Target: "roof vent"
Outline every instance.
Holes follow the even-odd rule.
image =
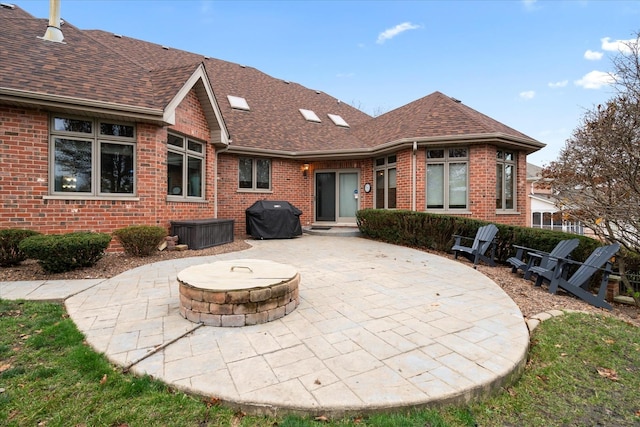
[[[321,121],[314,111],[305,109],[299,109],[300,112],[307,121],[320,123]]]
[[[339,115],[331,114],[327,114],[334,124],[341,127],[349,127],[349,124]]]
[[[461,103],[461,100],[451,97],[452,100],[457,103]]]
[[[321,94],[321,91],[317,90],[314,92],[317,94]]]
[[[163,44],[162,49],[167,50],[169,50],[169,47],[168,46],[164,46]]]
[[[231,107],[235,109],[250,111],[250,108],[245,98],[236,96],[228,95],[227,96]]]
[[[62,43],[64,39],[64,37],[60,28],[61,27],[60,10],[60,0],[50,0],[50,6],[49,21],[46,32],[42,38],[44,40]]]
[[[15,5],[7,3],[0,3],[0,7],[8,9],[15,9]]]
[[[118,38],[122,38],[122,35],[118,34],[114,34],[114,37]]]
[[[242,68],[246,68],[246,65],[240,64],[241,69]]]
[[[282,81],[286,84],[290,84],[290,81],[286,80],[284,80]]]

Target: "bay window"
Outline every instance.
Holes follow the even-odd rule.
[[[427,149],[427,183],[426,187],[427,191],[426,199],[427,203],[427,210],[450,210],[467,209],[468,205],[468,152],[467,148]]]
[[[515,210],[515,198],[516,172],[515,153],[507,151],[499,150],[496,153],[496,210]]]
[[[173,199],[184,199],[203,198],[204,190],[205,144],[176,134],[168,134],[168,138],[167,145],[168,149],[167,162],[167,195]]]
[[[392,209],[396,208],[396,197],[397,175],[396,163],[397,159],[396,155],[391,155],[386,157],[375,159],[375,208],[380,209]]]

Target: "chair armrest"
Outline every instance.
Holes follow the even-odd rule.
[[[457,239],[473,240],[476,238],[474,237],[470,237],[458,235],[453,235],[453,237],[455,237]]]
[[[582,266],[586,264],[569,258],[553,257],[548,257],[552,260],[556,260],[558,264],[556,269],[559,273],[563,271],[566,265],[570,264]],[[609,275],[612,271],[613,263],[609,260],[605,263],[605,267],[596,268],[592,266],[595,270],[601,271]]]

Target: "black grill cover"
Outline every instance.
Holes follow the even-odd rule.
[[[292,238],[296,236],[302,235],[302,230],[299,217],[303,212],[286,201],[276,201],[262,200],[256,202],[250,207],[246,209],[246,232],[254,238],[263,239]]]

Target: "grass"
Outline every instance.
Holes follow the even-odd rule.
[[[613,318],[582,314],[570,314],[546,321],[534,332],[528,364],[522,377],[517,383],[493,398],[461,407],[448,407],[330,420],[294,416],[266,417],[248,416],[199,397],[187,395],[151,378],[124,374],[83,342],[83,338],[60,304],[0,300],[0,425],[13,426],[253,426],[394,426],[580,426],[603,425],[630,426],[640,424],[640,329]]]

